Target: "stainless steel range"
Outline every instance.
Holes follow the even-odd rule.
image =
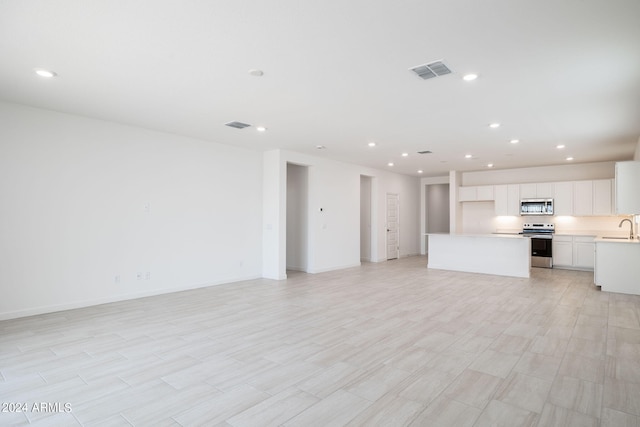
[[[554,224],[540,223],[524,223],[522,234],[531,238],[531,267],[553,268],[552,251],[552,240],[555,229]]]

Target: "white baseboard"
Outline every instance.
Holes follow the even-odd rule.
[[[338,270],[349,268],[357,267],[362,266],[360,262],[352,264],[337,266],[321,269],[317,269],[309,270],[308,272],[312,274],[316,274],[321,273]]]
[[[262,278],[259,276],[248,276],[246,277],[223,280],[188,286],[167,288],[112,296],[103,298],[71,302],[71,303],[60,304],[30,308],[26,309],[0,313],[0,320],[8,320],[37,315],[57,312],[105,304],[171,293],[232,283]]]

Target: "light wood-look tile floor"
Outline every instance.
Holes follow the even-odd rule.
[[[0,412],[0,425],[89,426],[503,426],[619,426],[640,427],[640,297],[601,292],[592,285],[592,272],[534,269],[531,280],[426,269],[426,257],[410,258],[315,275],[292,272],[286,281],[255,280],[87,308],[0,322],[0,394],[2,405],[28,403],[27,412]],[[40,412],[31,410],[33,403],[60,404]]]

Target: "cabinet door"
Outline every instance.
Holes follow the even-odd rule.
[[[574,214],[573,197],[574,197],[573,182],[557,182],[554,186],[554,215],[563,215],[570,216]]]
[[[507,187],[507,204],[508,202],[507,211],[507,215],[514,216],[518,216],[520,213],[520,186],[517,184],[509,184]]]
[[[536,197],[539,198],[553,198],[554,196],[554,184],[552,183],[540,183],[536,184]]]
[[[573,245],[572,241],[560,241],[555,237],[552,244],[553,258],[553,264],[559,266],[569,266],[569,267],[573,265]]]
[[[495,201],[494,206],[495,216],[505,216],[509,215],[508,210],[508,185],[495,185],[494,188],[494,195]]]
[[[579,216],[586,216],[593,215],[593,181],[576,181],[574,184],[574,215]]]
[[[469,201],[477,201],[476,187],[470,186],[467,187],[459,187],[458,196],[460,202]]]
[[[529,198],[536,198],[537,196],[537,191],[536,184],[534,183],[532,184],[520,184],[520,197],[524,199]]]
[[[591,242],[582,242],[578,241],[574,243],[574,267],[593,269],[595,262],[595,243]]]
[[[493,201],[494,199],[494,186],[479,186],[477,187],[476,188],[476,200],[481,201]]]
[[[640,214],[640,193],[638,189],[638,184],[640,181],[640,161],[629,161],[627,162],[617,162],[615,168],[615,184],[616,188],[615,192],[616,214],[622,214],[626,215],[633,214]]]
[[[593,215],[612,215],[612,188],[613,184],[612,180],[607,179],[605,180],[593,180]]]

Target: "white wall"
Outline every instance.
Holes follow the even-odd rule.
[[[8,318],[257,277],[261,276],[262,154],[215,143],[22,106],[0,103],[0,284],[0,318]],[[136,280],[140,271],[143,280]]]
[[[308,180],[306,167],[292,164],[287,164],[287,184],[286,203],[287,207],[286,222],[286,266],[287,270],[307,271],[308,249]]]
[[[265,181],[268,181],[269,194],[265,193],[265,206],[269,205],[269,209],[265,209],[264,228],[264,264],[263,273],[264,277],[281,278],[286,277],[282,248],[286,246],[286,215],[286,205],[277,206],[277,200],[286,200],[286,177],[281,173],[287,162],[308,166],[308,202],[309,210],[308,225],[308,272],[315,273],[360,265],[360,207],[361,175],[372,176],[372,260],[377,261],[385,260],[385,193],[396,193],[400,195],[400,210],[401,256],[418,254],[419,235],[418,230],[418,178],[411,177],[283,150],[273,150],[265,154]]]
[[[262,277],[278,280],[286,279],[286,162],[280,162],[280,153],[277,149],[263,153],[263,184],[262,189],[263,193],[262,256]]]
[[[514,169],[495,170],[472,172],[462,172],[462,186],[484,185],[549,182],[581,180],[604,179],[614,178],[615,172],[615,162],[600,162],[596,163],[568,164],[549,166]]]

